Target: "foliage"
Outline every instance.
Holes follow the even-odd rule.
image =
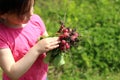
[[[119,65],[120,67],[120,63],[119,59],[120,55],[119,49],[120,51],[120,19],[119,15],[120,11],[119,6],[120,8],[120,1],[118,0],[53,0],[52,2],[49,0],[45,1],[39,1],[38,0],[39,4],[37,4],[40,8],[38,14],[40,14],[44,21],[47,27],[48,33],[50,34],[55,32],[59,28],[58,25],[58,21],[61,20],[65,22],[65,24],[71,27],[71,26],[75,26],[80,33],[81,33],[82,39],[80,44],[78,48],[71,51],[72,56],[66,56],[66,58],[70,58],[70,60],[68,60],[68,64],[63,66],[62,69],[64,70],[60,71],[65,75],[62,75],[62,80],[66,80],[67,79],[64,77],[69,77],[67,80],[77,80],[80,79],[80,71],[83,70],[83,72],[88,70],[91,69],[95,70],[97,69],[100,74],[102,73],[117,72],[120,70]],[[72,74],[72,77],[70,77],[71,76]]]

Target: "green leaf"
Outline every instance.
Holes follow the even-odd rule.
[[[53,62],[53,65],[57,67],[65,64],[64,55],[64,53],[59,54],[61,55],[56,56]]]
[[[51,55],[52,54],[48,53],[44,60],[44,62],[48,64],[51,58]]]

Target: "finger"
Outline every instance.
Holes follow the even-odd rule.
[[[52,42],[51,41],[50,46],[59,45],[60,41],[54,41],[56,42]]]
[[[59,40],[59,37],[52,37],[56,40]]]
[[[55,40],[59,40],[59,37],[52,37],[48,39]]]
[[[54,38],[49,38],[48,41],[49,43],[58,42],[59,41],[58,37],[52,37]]]
[[[58,47],[59,47],[59,45],[55,45],[51,47],[50,46],[49,50],[52,50]]]
[[[46,53],[47,52],[60,46],[58,45],[54,45],[50,46],[51,45],[45,47],[45,49]]]

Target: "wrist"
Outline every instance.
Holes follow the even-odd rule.
[[[37,56],[38,56],[43,53],[40,47],[40,45],[36,44],[35,46],[31,48],[31,52],[35,54]],[[39,47],[38,48],[38,46],[39,46]]]

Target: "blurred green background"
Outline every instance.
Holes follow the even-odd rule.
[[[49,72],[48,76],[49,80],[120,80],[119,78],[120,74],[120,67],[119,69],[120,63],[120,59],[119,61],[120,55],[120,26],[120,0],[51,0],[37,0],[36,2],[35,9],[35,13],[41,16],[46,26],[47,32],[48,30],[49,35],[56,33],[59,27],[59,22],[60,20],[64,22],[66,26],[73,28],[76,28],[79,33],[81,36],[81,41],[78,48],[74,49],[73,49],[68,53],[71,55],[67,55],[65,59],[66,59],[66,64],[58,68],[52,67],[54,66],[49,66]]]

